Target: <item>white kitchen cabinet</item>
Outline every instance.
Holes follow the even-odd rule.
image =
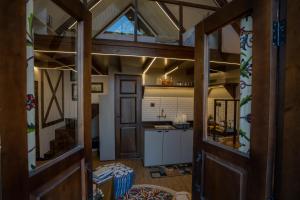
[[[181,133],[181,163],[191,163],[193,160],[193,130],[182,130]]]
[[[144,147],[144,166],[157,166],[162,164],[163,157],[163,135],[164,135],[163,131],[154,130],[148,131],[146,129],[144,139],[145,140]]]
[[[181,163],[181,137],[182,131],[180,130],[169,130],[164,132],[163,147],[163,163],[164,165]]]
[[[146,130],[144,134],[144,166],[148,167],[149,166],[154,166],[174,164],[185,163],[191,163],[193,159],[193,130],[164,130],[166,131],[158,130]]]

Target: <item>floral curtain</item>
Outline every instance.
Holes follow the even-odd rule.
[[[35,138],[35,108],[34,85],[34,46],[33,41],[34,43],[33,36],[34,36],[33,31],[33,0],[26,0],[26,28],[27,32],[26,36],[27,50],[26,48],[27,62],[27,97],[26,101],[27,119],[27,124],[28,146],[28,165],[29,171],[33,170],[36,166],[36,145]]]
[[[242,19],[240,24],[241,24],[240,42],[241,44],[241,53],[240,60],[241,64],[240,69],[240,123],[239,138],[240,146],[239,150],[245,153],[249,153],[250,149],[250,139],[251,117],[251,113],[252,91],[252,53],[253,31],[253,20],[251,16],[249,16]]]

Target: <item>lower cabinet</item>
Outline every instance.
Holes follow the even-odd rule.
[[[181,132],[183,131],[177,130],[169,130],[171,131],[166,131],[164,132],[163,145],[163,156],[162,164],[164,165],[181,163]]]
[[[184,163],[191,163],[193,160],[193,130],[185,130],[181,135],[181,162]]]
[[[163,131],[145,131],[144,141],[145,139],[144,148],[144,165],[147,166],[155,166],[160,165],[162,164],[163,154]]]
[[[193,156],[193,130],[167,130],[163,131],[157,130],[145,130],[144,143],[144,166],[153,166],[173,164],[186,163],[191,163]]]

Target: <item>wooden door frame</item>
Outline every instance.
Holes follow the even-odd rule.
[[[275,122],[276,64],[277,60],[275,48],[272,48],[272,24],[275,13],[273,7],[275,3],[271,0],[234,0],[221,9],[204,20],[196,26],[195,69],[195,103],[194,126],[194,142],[193,197],[200,200],[203,190],[203,179],[201,170],[204,162],[204,156],[202,151],[213,152],[213,154],[225,160],[229,160],[233,164],[241,167],[247,170],[244,177],[250,181],[255,180],[256,185],[246,185],[243,189],[248,199],[268,199],[272,194],[272,187],[275,139]],[[251,136],[250,153],[249,157],[244,156],[220,146],[216,146],[206,141],[202,141],[207,125],[206,114],[208,79],[208,35],[219,28],[251,12],[253,19],[253,33],[254,37],[253,46],[253,84],[252,91],[253,95],[252,108]],[[257,163],[250,162],[250,158]]]
[[[1,175],[2,199],[24,199],[23,197],[28,196],[28,177],[27,134],[26,112],[25,108],[26,86],[26,49],[25,38],[26,28],[25,24],[26,20],[26,8],[25,1],[20,0],[18,1],[2,0],[0,3],[0,28],[0,57],[0,93],[6,95],[1,95],[0,102],[0,125],[1,147]],[[19,190],[16,192],[16,187]]]
[[[1,157],[1,175],[2,199],[29,199],[30,193],[36,190],[52,178],[57,175],[58,170],[66,170],[72,167],[76,163],[81,163],[82,177],[86,177],[87,187],[82,189],[85,193],[86,199],[92,192],[92,174],[91,127],[90,123],[91,113],[91,95],[90,91],[91,67],[91,54],[92,46],[91,41],[92,33],[91,14],[87,8],[78,0],[52,0],[78,21],[78,28],[79,32],[78,47],[81,53],[78,59],[79,67],[79,81],[83,86],[79,93],[79,102],[81,109],[81,122],[78,130],[83,133],[80,143],[83,147],[76,148],[70,151],[29,175],[28,167],[26,111],[24,101],[26,94],[26,47],[26,1],[18,1],[2,0],[0,4],[1,17],[0,44],[1,59],[0,60],[0,78],[1,82],[0,89],[1,94],[5,94],[0,99],[0,115]]]

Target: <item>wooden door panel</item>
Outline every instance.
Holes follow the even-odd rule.
[[[141,101],[142,97],[141,92],[141,77],[134,75],[116,75],[115,83],[115,116],[116,150],[116,158],[126,158],[139,157],[141,150]]]
[[[123,94],[136,94],[137,90],[137,81],[135,80],[120,80],[120,93]]]
[[[39,188],[34,192],[31,195],[31,200],[53,200],[51,199],[60,200],[70,199],[77,200],[81,200],[82,198],[82,176],[81,169],[80,165],[76,165],[61,173],[46,184],[43,186]]]
[[[120,100],[120,108],[121,124],[135,124],[136,122],[136,98],[134,97],[121,97]]]
[[[124,127],[123,129],[122,127],[120,132],[121,138],[121,150],[122,154],[126,154],[137,153],[137,128],[135,127]]]
[[[203,164],[204,165],[203,170],[204,177],[203,184],[204,184],[203,193],[205,199],[213,200],[217,200],[221,199],[226,200],[240,200],[245,199],[246,172],[241,168],[235,165],[231,164],[231,163],[213,155],[208,153],[203,153],[204,157]]]

